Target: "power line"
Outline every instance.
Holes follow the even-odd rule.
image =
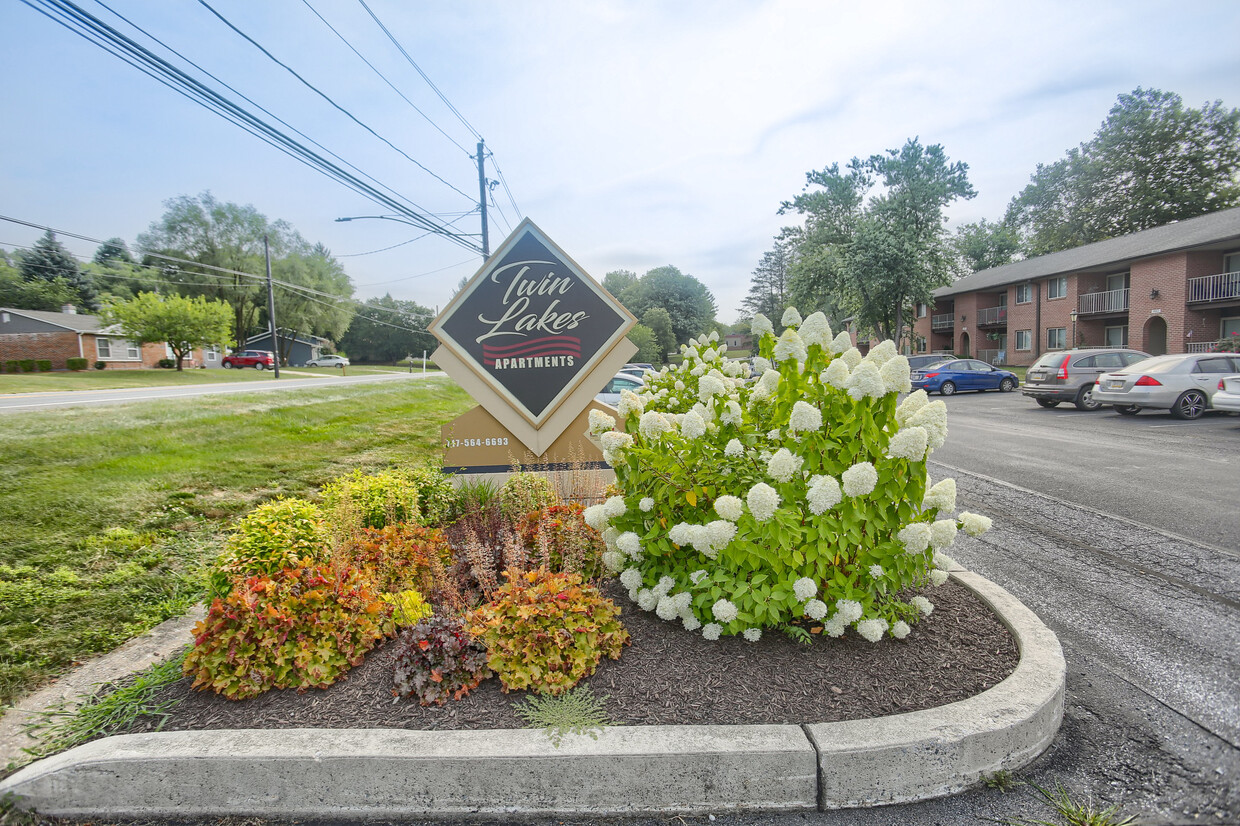
[[[457,245],[476,253],[481,251],[480,247],[458,233],[450,231],[430,217],[409,208],[361,180],[202,83],[120,32],[67,0],[21,0],[28,6],[198,104],[215,112],[295,159],[424,228],[434,230]]]
[[[382,31],[448,108],[474,136],[479,141],[483,140],[481,135],[464,117],[423,71],[405,49],[364,0],[358,1]]]
[[[236,95],[272,118],[361,175],[417,209],[427,212],[429,211],[387,186],[278,116],[183,54],[109,6],[101,0],[94,0],[101,6],[145,36]]]
[[[404,246],[426,237],[432,233],[427,232],[397,244],[375,250],[360,253],[348,254],[343,254],[336,256],[341,258],[346,257],[357,257],[374,254],[391,250]],[[448,227],[454,225],[465,217],[472,214],[478,210],[470,210],[470,211],[462,213],[455,219],[447,223]]]
[[[472,258],[430,271],[409,276],[405,276],[398,278],[385,281],[373,282],[354,285],[360,287],[369,287],[399,282],[428,276],[470,263],[475,259]]]
[[[444,130],[432,119],[410,100],[381,72],[350,43],[344,36],[313,7],[308,0],[301,0],[315,16],[319,19],[360,59],[411,107],[431,125],[468,156],[472,157],[471,153]]]
[[[301,75],[240,29],[204,0],[197,1],[229,28],[256,48],[272,61],[283,68],[309,89],[318,95],[329,104],[365,130],[424,171],[464,197],[473,200],[470,196],[428,168],[381,135],[307,80]]]

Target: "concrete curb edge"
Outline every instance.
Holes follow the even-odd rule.
[[[1058,639],[1034,614],[1000,586],[967,571],[951,575],[976,593],[1011,630],[1020,650],[1020,662],[1010,677],[976,697],[929,710],[869,720],[794,726],[618,726],[604,730],[597,739],[569,735],[556,749],[542,732],[525,730],[451,731],[293,729],[174,732],[107,737],[28,765],[0,783],[0,797],[11,793],[44,815],[113,818],[224,816],[347,817],[581,814],[600,816],[753,810],[792,811],[892,804],[951,794],[977,782],[985,773],[1028,765],[1051,743],[1062,718],[1066,666]]]

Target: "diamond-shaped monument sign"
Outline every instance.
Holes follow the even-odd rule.
[[[442,368],[469,389],[475,376],[490,393],[474,393],[479,403],[501,421],[507,418],[496,406],[496,396],[537,431],[609,355],[637,320],[527,218],[522,222],[428,328],[453,358],[444,358]],[[601,389],[609,375],[598,382]],[[459,375],[463,366],[469,375]]]

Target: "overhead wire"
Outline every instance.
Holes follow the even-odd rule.
[[[321,21],[360,59],[412,108],[445,137],[469,157],[474,157],[470,151],[466,149],[416,105],[346,39],[343,35],[312,6],[308,0],[302,0],[303,4]]]
[[[362,170],[257,102],[202,66],[100,0],[95,0],[96,3],[139,32],[168,51],[267,115],[331,156],[416,209],[429,213],[429,211]]]
[[[475,137],[479,141],[483,140],[481,135],[465,118],[422,69],[370,7],[365,0],[357,0],[387,37],[448,108]]]
[[[412,224],[434,230],[451,241],[475,253],[481,253],[480,246],[457,233],[449,231],[429,217],[407,207],[338,166],[213,90],[135,41],[67,0],[21,0],[28,6],[200,105],[212,110],[297,160],[408,219]]]
[[[284,69],[314,93],[366,131],[430,175],[462,196],[472,201],[472,197],[431,170],[370,127],[305,78],[286,63],[282,61],[225,17],[205,0],[198,0],[199,4],[208,10],[230,29],[252,45],[272,61]]]

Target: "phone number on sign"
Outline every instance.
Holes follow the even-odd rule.
[[[449,439],[445,441],[445,446],[449,448],[462,447],[495,446],[508,446],[509,442],[508,438],[504,437],[495,437],[491,438],[477,438]]]

